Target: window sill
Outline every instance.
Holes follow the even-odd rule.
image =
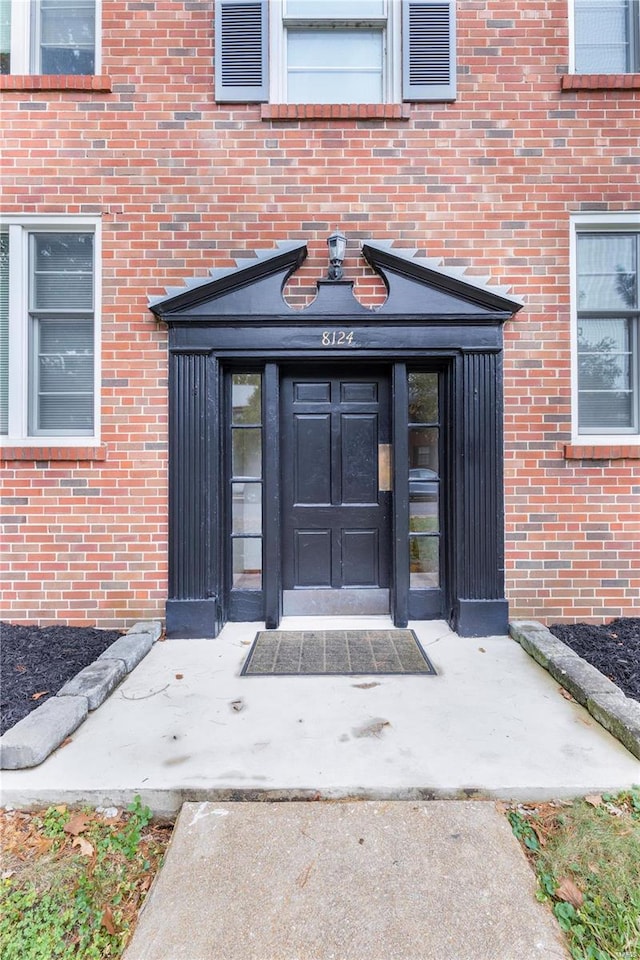
[[[402,104],[262,104],[261,109],[261,119],[266,121],[273,120],[287,121],[310,120],[342,120],[346,119],[361,120],[397,120],[404,121],[409,120],[410,116],[406,107]]]
[[[106,461],[106,446],[64,446],[60,445],[50,446],[27,446],[16,445],[0,447],[0,461]]]
[[[0,76],[0,91],[69,91],[107,92],[111,92],[112,88],[111,78],[106,75],[20,75],[6,74]]]
[[[640,73],[630,73],[626,74],[564,74],[561,79],[561,91],[572,90],[588,90],[592,91],[603,90],[631,90],[640,89]]]
[[[625,445],[621,444],[599,445],[590,445],[579,443],[581,444],[565,444],[564,449],[564,459],[573,459],[602,460],[625,459],[640,459],[640,445]]]

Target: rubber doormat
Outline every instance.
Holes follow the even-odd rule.
[[[413,631],[405,629],[385,630],[259,631],[241,672],[243,676],[353,675],[384,674],[393,675],[437,675],[434,667],[422,650]]]

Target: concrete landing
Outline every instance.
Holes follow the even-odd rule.
[[[344,676],[244,677],[239,674],[261,623],[227,624],[217,639],[160,641],[109,698],[69,739],[37,768],[2,772],[2,803],[34,807],[51,803],[125,805],[137,794],[158,814],[177,814],[183,801],[285,799],[289,800],[355,798],[370,800],[485,799],[541,800],[623,789],[640,782],[640,763],[581,706],[563,697],[559,684],[510,637],[460,638],[441,621],[411,623],[438,676]],[[386,618],[286,618],[281,629],[382,629],[392,626]]]
[[[535,900],[535,880],[503,815],[489,802],[185,803],[183,807],[165,864],[147,902],[124,960],[499,960],[564,960],[568,958],[557,926],[547,908]]]

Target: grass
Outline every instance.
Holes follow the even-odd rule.
[[[0,939],[3,960],[118,960],[133,931],[140,907],[160,866],[170,835],[171,825],[152,823],[150,811],[136,798],[127,811],[86,809],[78,813],[59,805],[40,812],[0,811],[2,858],[0,878]],[[640,960],[640,786],[616,795],[595,795],[578,801],[519,805],[506,813],[536,872],[539,884],[539,899],[548,901],[566,937],[573,960]]]
[[[539,899],[548,901],[566,937],[573,960],[638,960],[640,956],[640,787],[616,795],[602,794],[569,803],[525,804],[507,812],[514,833],[521,842],[537,874],[539,886]]]
[[[162,860],[170,835],[171,825],[151,824],[151,812],[136,798],[126,811],[70,811],[64,806],[51,807],[41,812],[2,811],[0,815],[2,834],[2,860],[0,882],[0,939],[3,960],[100,960],[120,957],[131,935],[141,905]]]

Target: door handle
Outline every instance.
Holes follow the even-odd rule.
[[[392,444],[378,444],[378,466],[379,492],[392,491]]]

